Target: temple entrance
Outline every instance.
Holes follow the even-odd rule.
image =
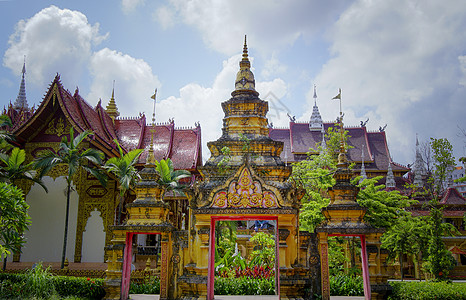
[[[142,240],[147,241],[145,240],[160,241],[161,239],[161,233],[157,232],[156,233],[152,232],[126,232],[126,239],[124,251],[124,260],[122,273],[121,292],[121,299],[128,299],[130,286],[131,276],[131,272],[135,270],[133,263],[133,254],[139,253],[139,248],[143,252],[152,254],[157,256],[158,249],[161,249],[161,262],[167,254],[163,249],[167,247],[160,247],[160,244],[156,245],[157,244],[152,245],[150,244],[144,243],[144,245],[139,245],[138,241],[134,241],[135,236],[141,237],[139,236],[147,237],[147,239],[138,239],[139,241]],[[166,276],[166,274],[161,274],[167,272],[166,268],[160,268],[160,278],[162,282],[162,276]],[[137,247],[135,252],[133,250],[133,244]],[[162,283],[159,288],[162,290]],[[157,259],[156,261],[156,267],[157,265]]]
[[[216,230],[217,222],[222,221],[254,221],[253,225],[254,227],[253,231],[263,231],[267,225],[273,226],[273,230],[275,243],[275,257],[274,266],[275,288],[275,294],[280,300],[279,261],[279,250],[278,217],[257,215],[259,216],[211,216],[209,252],[208,272],[207,291],[207,299],[211,300],[214,299],[219,299],[225,296],[215,296],[214,286],[215,280],[215,264]],[[274,296],[269,296],[271,300]],[[251,225],[246,227],[249,229]]]

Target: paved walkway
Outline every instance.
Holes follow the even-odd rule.
[[[214,297],[217,300],[277,300],[278,297],[274,295],[270,296],[227,296],[219,295]],[[130,294],[130,299],[135,300],[159,300],[159,295],[148,295],[136,294],[132,294],[131,296]],[[364,297],[360,297],[340,296],[330,296],[331,300],[364,300]]]

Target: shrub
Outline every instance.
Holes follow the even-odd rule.
[[[401,299],[406,300],[429,300],[433,299],[452,300],[466,300],[466,283],[460,283],[436,282],[429,281],[417,282],[418,281],[412,282],[403,281],[401,282],[390,282],[390,284],[393,288],[392,294],[388,299],[395,300]]]
[[[330,294],[333,296],[364,296],[363,278],[360,276],[338,275],[336,276],[330,276]]]
[[[33,270],[31,270],[24,274],[12,274],[0,273],[0,299],[23,299],[27,298],[38,299],[52,299],[62,297],[70,298],[97,299],[102,299],[105,294],[103,287],[104,279],[93,279],[80,277],[62,276],[53,276],[46,270],[37,267]]]
[[[158,277],[152,277],[149,282],[139,283],[135,283],[131,282],[130,285],[130,289],[129,293],[132,294],[159,294],[160,292],[160,282]]]
[[[234,278],[229,278],[215,277],[214,291],[216,295],[275,295],[275,282],[274,278],[264,279],[255,279],[246,277]]]

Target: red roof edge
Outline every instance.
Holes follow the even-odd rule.
[[[165,154],[165,159],[170,158],[171,158],[173,145],[174,133],[174,120],[171,120],[168,125],[169,127],[170,134],[170,138],[168,146],[166,156]]]
[[[197,163],[199,163],[199,156],[201,159],[201,166],[202,164],[202,154],[201,135],[201,129],[200,125],[196,125],[196,128],[194,129],[194,133],[195,131],[197,135],[196,146],[196,150],[193,159],[192,169],[196,168]]]
[[[373,157],[370,145],[368,139],[368,135],[367,130],[365,126],[361,127],[363,128],[365,141],[367,146],[367,151],[371,161],[374,161],[375,158]]]
[[[146,125],[146,119],[145,114],[142,114],[140,120],[139,118],[139,122],[141,126],[141,130],[139,138],[139,143],[137,149],[142,149],[143,141],[144,143],[144,138],[145,130],[147,126]]]

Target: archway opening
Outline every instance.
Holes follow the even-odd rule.
[[[153,277],[158,273],[160,290],[163,288],[160,279],[162,272],[166,272],[168,270],[156,269],[159,267],[158,263],[160,258],[167,254],[162,252],[161,243],[161,232],[127,232],[124,254],[121,288],[121,299],[128,299],[132,274],[138,278],[140,282],[143,282],[148,285],[152,284],[156,284]]]
[[[252,216],[212,216],[211,220],[209,248],[208,280],[207,283],[207,299],[215,299],[215,276],[221,276],[242,277],[254,273],[258,276],[272,277],[274,282],[274,289],[275,297],[280,295],[279,268],[278,217],[274,216],[261,216],[254,215]],[[226,222],[234,222],[232,227],[237,227],[240,237],[236,236],[234,249],[230,249],[228,253],[222,253],[228,257],[219,257],[220,249],[215,245],[221,242],[218,235],[219,231],[225,228]],[[267,269],[265,266],[254,268],[254,263],[253,258],[257,262],[264,260],[267,255],[260,257],[261,253],[265,255],[266,251],[260,251],[260,246],[250,242],[255,235],[258,240],[267,240],[271,238],[273,242],[274,260]],[[223,264],[236,262],[238,265],[221,266],[223,258]],[[255,246],[258,251],[254,251]],[[228,231],[233,228],[227,228]],[[248,246],[246,240],[249,240]],[[216,253],[218,259],[216,260]]]

